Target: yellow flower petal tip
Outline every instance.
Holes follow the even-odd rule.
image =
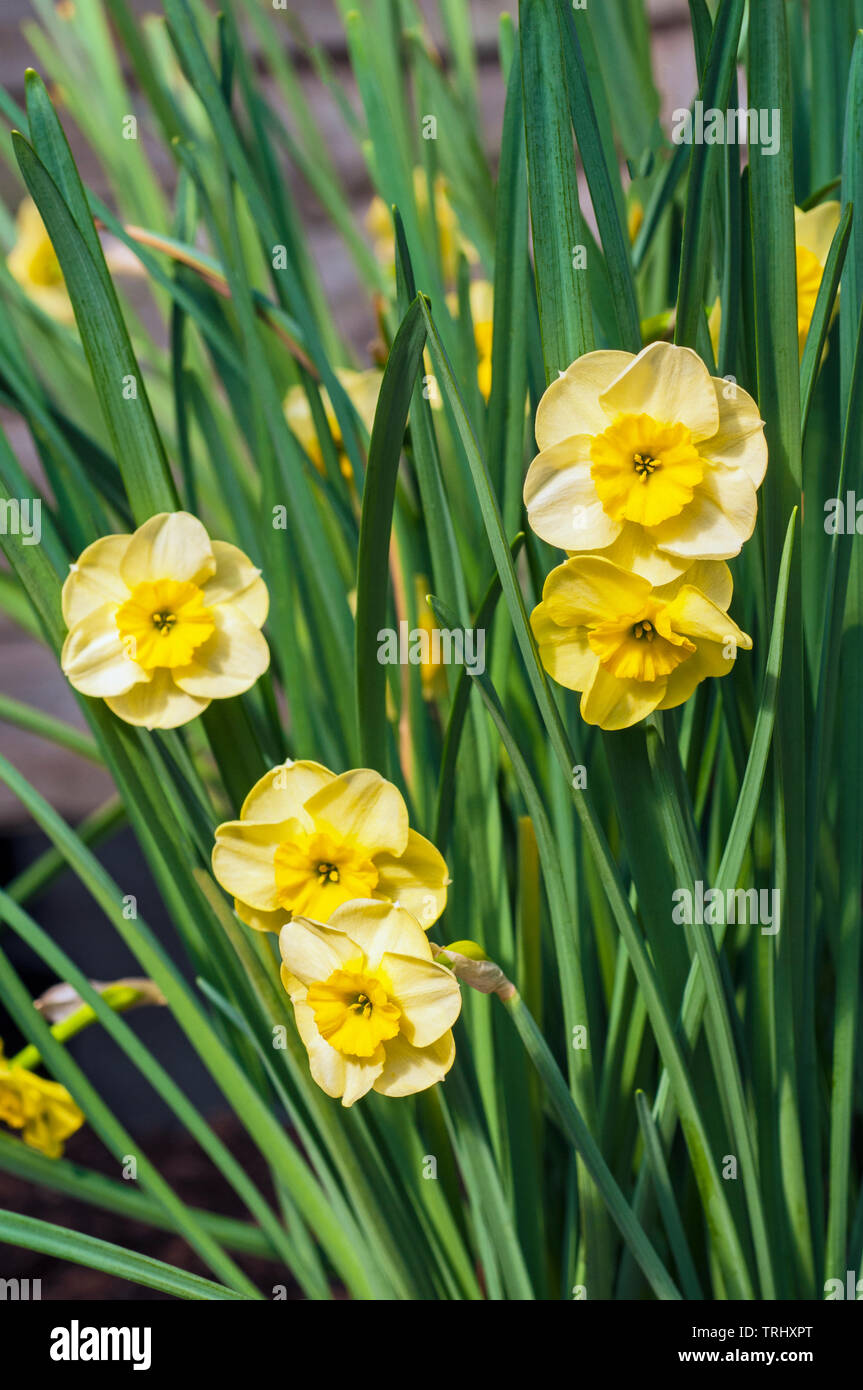
[[[406,805],[398,789],[373,770],[357,769],[337,775],[314,761],[294,761],[274,768],[249,791],[239,819],[218,826],[212,860],[216,880],[234,897],[237,914],[249,927],[276,932],[293,915],[303,915],[325,922],[348,900],[372,899],[402,907],[428,930],[445,909],[449,877],[446,863],[434,845],[410,828]]]
[[[0,1120],[19,1132],[24,1143],[51,1158],[59,1158],[63,1155],[65,1141],[85,1123],[85,1117],[65,1087],[40,1076],[23,1067],[12,1065],[6,1060],[0,1042]]]
[[[186,512],[156,514],[131,535],[109,535],[91,544],[71,567],[62,591],[62,609],[68,632],[60,659],[69,683],[85,695],[102,698],[121,720],[150,729],[178,727],[192,720],[215,699],[234,697],[249,689],[269,665],[269,649],[261,630],[268,611],[268,592],[258,570],[243,552],[229,543],[211,540],[201,521]]]
[[[768,458],[763,426],[755,400],[735,383],[712,377],[703,361],[690,349],[656,341],[636,355],[620,351],[595,351],[580,357],[548,387],[537,409],[536,436],[539,451],[527,473],[524,494],[530,525],[541,538],[571,553],[595,552],[659,585],[672,581],[699,559],[723,560],[736,555],[753,532],[757,511],[757,492],[765,473]]]
[[[7,269],[31,300],[50,316],[60,322],[71,323],[75,318],[57,256],[34,200],[28,197],[20,203],[16,217],[16,240],[7,257]]]
[[[686,701],[703,678],[728,674],[740,649],[751,650],[752,640],[727,616],[733,588],[727,564],[714,561],[697,561],[682,576],[658,586],[600,556],[576,556],[551,572],[544,586],[542,600],[530,617],[544,667],[557,682],[581,693],[580,711],[585,721],[610,731],[631,727],[657,709],[669,709]]]
[[[307,1050],[313,1079],[329,1095],[350,1107],[371,1089],[393,1098],[413,1094],[443,1081],[456,1055],[452,1030],[461,1008],[461,991],[453,973],[433,959],[433,951],[421,926],[411,913],[390,903],[359,899],[339,906],[326,924],[298,915],[282,926],[279,937],[283,983],[291,999],[298,1030]]]

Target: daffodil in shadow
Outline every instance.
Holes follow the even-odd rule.
[[[461,992],[453,972],[433,960],[432,947],[417,920],[405,909],[376,901],[355,901],[339,906],[327,924],[296,916],[279,933],[283,984],[291,999],[298,1030],[308,1053],[312,1078],[328,1094],[350,1107],[371,1089],[392,1098],[417,1093],[443,1080],[456,1056],[452,1029],[461,1009]]]

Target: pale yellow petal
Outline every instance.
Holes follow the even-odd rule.
[[[121,569],[122,577],[130,589],[142,582],[168,578],[202,584],[215,573],[216,563],[208,533],[201,522],[191,514],[182,512],[156,514],[137,529],[130,541]]]
[[[264,912],[274,912],[279,909],[274,862],[277,847],[287,836],[287,823],[260,823],[237,820],[221,824],[216,831],[216,841],[212,854],[212,867],[216,879],[225,890],[251,907]]]
[[[632,613],[640,608],[650,593],[650,584],[640,576],[622,570],[603,557],[590,555],[571,558],[550,572],[544,584],[542,601],[550,617],[561,626],[580,626]]]
[[[433,962],[433,954],[427,938],[415,916],[405,909],[386,902],[359,899],[348,902],[335,909],[327,925],[344,933],[361,948],[369,967],[374,968],[379,964],[383,954],[389,951],[416,957],[429,963]]]
[[[129,598],[129,591],[120,574],[120,567],[131,539],[130,535],[112,535],[103,537],[89,545],[70,567],[69,574],[63,585],[61,599],[63,618],[69,628],[109,601],[118,606]]]
[[[294,917],[281,928],[279,935],[279,946],[282,959],[290,973],[307,986],[313,983],[326,980],[332,973],[351,961],[356,961],[359,955],[358,946],[345,933],[301,917]]]
[[[710,375],[704,362],[690,349],[658,341],[646,347],[626,369],[602,394],[601,403],[608,415],[645,413],[660,422],[680,422],[688,428],[695,442],[715,435],[719,426],[719,410]]]
[[[691,501],[680,515],[664,522],[653,530],[654,537],[665,552],[684,557],[707,559],[726,559],[738,554],[744,542],[753,534],[757,512],[757,497],[752,483],[742,470],[715,465],[706,474]]]
[[[696,651],[670,674],[664,698],[658,708],[663,709],[674,708],[687,700],[701,681],[710,677],[721,677],[729,673],[734,664],[735,656],[727,656],[725,646],[712,642],[696,642]]]
[[[448,1032],[428,1047],[421,1049],[413,1046],[400,1035],[384,1044],[386,1058],[381,1076],[374,1083],[375,1091],[393,1098],[402,1097],[420,1092],[442,1081],[451,1067],[455,1057],[455,1044],[452,1032]]]
[[[653,682],[623,681],[609,674],[598,662],[593,680],[582,696],[580,707],[582,718],[588,723],[597,725],[606,730],[617,730],[630,727],[645,718],[659,705],[665,693],[666,678]]]
[[[743,470],[757,489],[764,479],[768,459],[764,425],[757,405],[753,398],[740,387],[719,378],[713,378],[720,414],[719,429],[715,435],[701,444],[699,453],[712,461]]]
[[[682,575],[670,583],[656,587],[653,592],[656,597],[668,601],[674,598],[684,584],[689,585],[700,591],[722,610],[727,611],[733,592],[733,583],[730,569],[724,561],[704,560],[695,560]]]
[[[597,494],[591,472],[590,435],[577,435],[549,448],[538,454],[529,467],[524,486],[524,500],[531,529],[544,540],[565,550],[605,549],[620,534],[621,526],[607,515]]]
[[[725,611],[714,603],[702,592],[688,584],[683,586],[678,594],[668,606],[667,613],[674,631],[692,638],[726,645],[731,644],[747,650],[752,648],[751,638],[741,630]]]
[[[290,913],[281,908],[270,912],[257,909],[235,897],[234,902],[234,910],[240,920],[253,929],[261,932],[278,933],[282,925],[290,919]]]
[[[381,1075],[385,1064],[384,1057],[375,1055],[369,1059],[350,1056],[344,1057],[345,1075],[345,1082],[341,1100],[342,1105],[347,1108],[367,1094]],[[383,1055],[383,1047],[379,1050]]]
[[[234,697],[248,690],[268,668],[270,659],[269,647],[262,633],[238,606],[225,605],[213,610],[214,632],[196,652],[194,661],[173,671],[174,679],[179,688],[189,694],[209,699]]]
[[[333,1098],[340,1098],[345,1090],[346,1078],[346,1059],[321,1036],[316,1026],[312,1009],[302,1000],[293,1000],[295,1020],[300,1037],[307,1050],[312,1078],[325,1093]]]
[[[106,697],[106,703],[113,713],[126,722],[149,729],[165,729],[179,727],[189,722],[205,710],[210,702],[188,694],[180,690],[173,681],[169,671],[156,669],[150,682],[139,682],[126,693],[113,697]]]
[[[275,767],[256,782],[248,794],[241,809],[241,817],[245,820],[272,823],[292,818],[300,819],[307,829],[312,829],[312,821],[304,812],[304,803],[318,790],[329,782],[334,781],[336,775],[319,763],[308,760],[287,761],[283,764]]]
[[[587,629],[583,627],[560,626],[551,618],[545,605],[541,603],[532,612],[530,622],[538,647],[543,666],[556,682],[572,690],[584,690],[591,680],[599,659],[589,646],[587,638]]]
[[[834,236],[840,220],[841,208],[839,201],[829,200],[805,212],[795,206],[795,237],[797,245],[802,246],[809,250],[823,266],[827,259]]]
[[[542,451],[575,435],[600,433],[608,427],[610,419],[600,403],[599,397],[635,358],[628,352],[600,350],[588,353],[577,359],[546,390],[537,408],[535,431],[538,449]]]
[[[412,829],[408,832],[407,846],[399,857],[386,852],[373,856],[379,876],[375,892],[406,909],[426,931],[438,920],[446,905],[449,876],[445,859],[432,843]]]
[[[625,522],[620,534],[614,543],[603,551],[602,557],[622,569],[631,571],[646,579],[654,586],[669,583],[684,573],[691,563],[691,558],[674,556],[658,548],[650,533],[637,523]]]
[[[204,602],[208,607],[228,603],[241,609],[256,627],[262,627],[267,617],[269,602],[269,594],[259,570],[239,548],[226,542],[212,541],[211,545],[216,564],[215,572],[203,585]]]
[[[386,952],[381,959],[381,967],[393,985],[389,995],[403,1012],[399,1023],[400,1031],[409,1042],[419,1047],[429,1046],[453,1025],[461,1010],[461,991],[456,977],[444,966],[410,956]]]
[[[111,601],[91,611],[73,627],[66,637],[61,655],[61,666],[71,684],[83,694],[94,697],[120,696],[139,683],[149,684],[149,674],[130,658],[122,641],[115,621],[116,603]]]
[[[408,838],[408,814],[403,798],[396,788],[372,769],[356,769],[340,775],[314,793],[305,803],[306,812],[317,822],[321,822],[332,828],[343,839],[348,839],[374,853],[385,850],[398,855],[404,852]]]

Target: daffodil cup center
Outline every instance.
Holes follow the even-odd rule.
[[[145,669],[167,668],[172,669],[187,666],[193,660],[195,651],[216,631],[212,611],[205,604],[202,589],[191,581],[162,580],[142,582],[135,586],[128,599],[117,611],[115,618],[118,631],[129,656]]]
[[[339,904],[354,898],[371,897],[378,883],[378,871],[365,848],[340,839],[326,831],[305,832],[298,829],[296,834],[277,845],[274,861],[275,882],[280,905],[291,912],[308,915],[326,920]]]
[[[370,1058],[377,1053],[381,1043],[396,1036],[399,1032],[401,1011],[389,996],[386,980],[378,973],[365,968],[359,962],[336,970],[324,981],[309,985],[306,1002],[313,1011],[316,1025],[322,1037],[338,1051],[347,1056]]]
[[[660,422],[645,414],[621,416],[591,441],[591,476],[604,510],[613,521],[633,521],[649,528],[679,514],[690,502],[704,474],[704,465],[687,427],[679,422]]]
[[[599,658],[601,665],[613,676],[619,679],[652,682],[666,677],[695,651],[695,646],[690,640],[673,631],[666,615],[658,604],[636,615],[623,615],[597,625],[588,632],[588,643]]]

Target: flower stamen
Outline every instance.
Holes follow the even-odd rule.
[[[649,454],[635,453],[633,457],[633,463],[634,469],[639,478],[642,483],[646,482],[649,476],[660,466],[658,461]]]

